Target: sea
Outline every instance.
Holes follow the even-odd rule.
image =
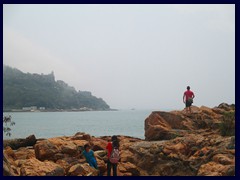
[[[10,137],[3,135],[3,139],[25,138],[30,135],[34,134],[38,138],[48,138],[62,136],[71,136],[78,132],[84,132],[96,137],[103,136],[122,135],[140,138],[144,140],[144,123],[146,118],[150,115],[153,110],[120,110],[116,111],[94,111],[72,112],[6,112],[2,115],[11,115],[12,119],[15,123],[15,125],[11,127],[11,135]]]

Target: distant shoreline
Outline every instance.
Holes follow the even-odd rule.
[[[118,109],[114,109],[100,110],[72,110],[68,109],[64,110],[52,110],[54,109],[48,110],[24,110],[18,109],[20,110],[16,109],[12,109],[14,110],[3,110],[4,113],[17,112],[33,112],[31,113],[38,112],[89,112],[93,111],[91,112],[102,111],[119,111]]]

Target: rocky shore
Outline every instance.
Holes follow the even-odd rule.
[[[126,136],[118,136],[120,143],[121,159],[118,165],[118,176],[143,176],[147,175],[172,176],[235,176],[235,136],[233,132],[235,127],[228,125],[232,123],[235,125],[235,106],[222,103],[217,107],[213,108],[203,107],[193,107],[193,114],[187,114],[183,111],[164,112],[160,111],[153,112],[145,119],[145,140]],[[90,144],[95,154],[101,175],[106,175],[106,160],[107,160],[105,148],[110,137],[109,136],[99,137],[95,137],[88,134],[79,132],[72,136],[57,137],[46,139],[36,139],[34,135],[22,140],[5,141],[3,152],[3,172],[4,176],[95,176],[99,174],[94,168],[90,167],[81,154],[81,149],[86,143]],[[234,122],[226,115],[230,113],[234,113]],[[228,130],[228,132],[224,134],[224,130]]]

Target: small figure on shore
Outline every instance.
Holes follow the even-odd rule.
[[[193,102],[193,98],[195,97],[194,93],[190,90],[190,86],[187,86],[187,91],[184,92],[183,97],[183,102],[185,103],[186,107],[186,112],[190,111],[189,112],[191,113],[192,111],[191,110],[191,106]]]
[[[112,136],[110,143],[109,141],[106,148],[108,153],[107,171],[107,176],[111,176],[111,169],[113,169],[113,176],[117,176],[117,165],[120,159],[119,145],[119,141],[117,137],[117,136],[113,135],[115,136]]]
[[[85,143],[84,148],[83,154],[86,159],[86,160],[89,164],[92,168],[93,167],[98,170],[98,167],[96,159],[94,155],[94,154],[93,150],[91,150],[89,145],[87,143],[86,145]]]

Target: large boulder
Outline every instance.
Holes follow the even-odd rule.
[[[55,160],[54,155],[60,152],[59,148],[48,140],[44,140],[44,141],[37,142],[34,146],[35,154],[36,158],[42,161],[45,160]]]
[[[46,161],[42,162],[34,158],[30,158],[32,159],[27,159],[21,166],[20,173],[21,171],[21,176],[64,176],[64,170],[62,167],[51,161]]]
[[[79,156],[80,152],[81,154],[81,148],[79,147],[83,147],[89,141],[83,140],[72,140],[71,137],[57,137],[55,138],[50,138],[46,140],[40,141],[37,142],[34,147],[35,150],[36,158],[40,160],[51,160],[56,161],[65,157],[74,157]]]
[[[172,139],[176,137],[181,135],[184,131],[179,131],[179,129],[183,129],[181,130],[187,129],[184,124],[183,122],[183,118],[179,115],[172,113],[162,112],[158,111],[160,112],[152,112],[149,117],[145,120],[145,139],[148,140],[167,140]]]
[[[195,107],[197,106],[192,107],[192,113],[190,114],[183,111],[175,111],[167,112],[157,111],[153,112],[146,118],[145,123],[145,140],[167,140],[177,138],[175,137],[185,136],[185,134],[188,134],[188,131],[193,131],[201,129],[209,129],[218,130],[220,125],[223,122],[222,117],[225,112],[235,111],[235,106],[226,104],[227,103],[223,103],[218,106],[219,107],[211,108],[204,106],[199,107],[201,108]]]

